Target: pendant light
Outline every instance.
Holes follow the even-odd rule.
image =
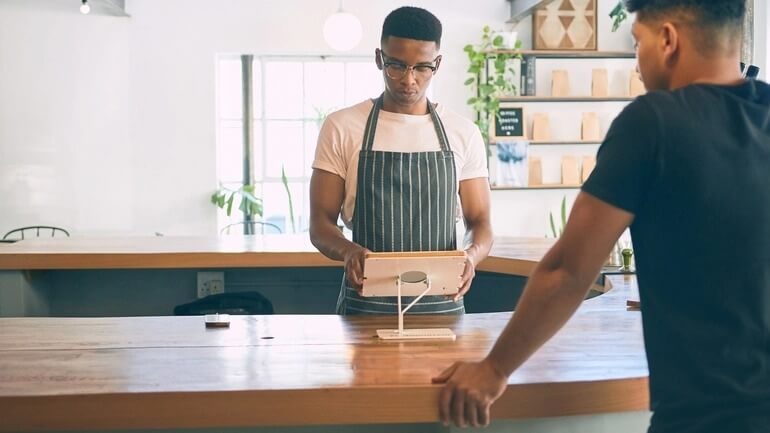
[[[343,10],[342,1],[340,0],[338,10],[327,18],[324,24],[323,31],[325,41],[331,48],[337,51],[348,51],[356,47],[360,42],[362,35],[362,27],[358,18],[354,15]]]

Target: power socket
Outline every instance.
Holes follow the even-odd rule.
[[[224,293],[224,272],[197,272],[197,294],[198,298],[202,298],[211,295]]]

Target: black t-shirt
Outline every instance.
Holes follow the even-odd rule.
[[[631,230],[638,273],[647,356],[650,373],[651,408],[654,414],[650,431],[705,432],[770,432],[770,86],[760,81],[747,81],[737,86],[693,85],[670,92],[650,92],[628,105],[613,123],[598,153],[597,166],[582,188],[587,193],[635,215]]]

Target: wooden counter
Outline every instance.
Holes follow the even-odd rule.
[[[32,239],[14,243],[0,245],[0,270],[79,269],[153,269],[263,267],[288,267],[341,266],[341,262],[333,261],[318,253],[306,235],[274,235],[270,236],[227,236],[216,238],[192,237],[80,238],[64,238]],[[490,257],[479,266],[479,270],[519,275],[525,275],[553,243],[553,239],[511,238],[497,238]]]
[[[438,387],[429,380],[456,359],[475,360],[485,355],[509,318],[511,313],[491,313],[449,317],[407,317],[406,326],[449,326],[459,335],[456,342],[385,343],[375,339],[375,329],[394,326],[395,318],[345,318],[334,316],[235,316],[229,329],[206,329],[200,317],[79,318],[0,318],[0,431],[124,429],[435,422]],[[493,418],[526,418],[646,410],[648,402],[647,373],[639,311],[626,311],[626,299],[637,298],[634,279],[613,276],[613,289],[584,303],[566,327],[510,378],[507,391],[493,407]],[[82,243],[34,242],[0,246],[0,269],[48,269],[97,266],[110,267],[257,266],[330,266],[339,264],[319,258],[317,253],[282,242],[275,245],[235,240],[199,242],[192,239],[159,238],[155,243],[129,239],[116,243],[89,241]],[[501,239],[479,270],[527,275],[551,241]]]

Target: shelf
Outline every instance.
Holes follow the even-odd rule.
[[[602,141],[584,140],[572,140],[552,141],[548,141],[542,140],[538,141],[532,140],[528,140],[530,145],[540,146],[541,145],[598,145],[602,143]],[[492,142],[488,145],[496,146],[496,143]],[[513,139],[518,139],[517,137]]]
[[[523,56],[533,56],[537,58],[569,58],[592,59],[633,59],[637,56],[634,52],[616,51],[576,51],[556,50],[552,51],[548,50],[495,50],[489,52],[492,54],[500,53],[509,54],[520,54]]]
[[[582,185],[572,185],[550,184],[543,184],[545,185],[533,186],[522,187],[506,186],[492,186],[490,190],[548,190],[571,189],[580,189]]]
[[[626,96],[597,97],[587,96],[554,97],[551,96],[519,96],[515,97],[503,97],[499,98],[500,102],[505,103],[541,102],[630,102],[634,100],[634,97]]]

